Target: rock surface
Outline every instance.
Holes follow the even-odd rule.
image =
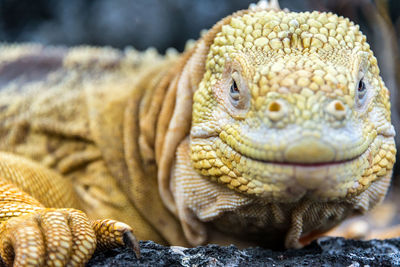
[[[116,249],[101,253],[96,253],[87,266],[247,266],[351,266],[355,267],[360,266],[400,266],[400,238],[395,239],[364,241],[347,240],[340,238],[322,238],[312,243],[308,246],[300,250],[274,251],[257,247],[255,248],[239,249],[232,245],[225,247],[214,245],[210,245],[193,248],[171,247],[162,246],[151,241],[145,241],[140,243],[141,249],[141,257],[138,261],[131,250],[126,248]]]

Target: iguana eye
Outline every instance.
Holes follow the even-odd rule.
[[[366,104],[370,101],[367,100],[370,99],[368,91],[368,83],[365,82],[364,77],[362,77],[358,82],[356,85],[356,92],[355,101],[358,108],[365,111]]]
[[[238,88],[237,84],[235,80],[233,80],[230,88],[230,95],[232,103],[233,105],[236,101],[237,103],[240,99],[240,92]]]
[[[231,75],[230,79],[231,79],[229,91],[229,101],[231,105],[232,106],[237,110],[238,110],[242,111],[247,109],[249,105],[249,100],[250,98],[249,91],[246,84],[245,85],[244,79],[240,76],[239,72],[234,71]]]
[[[363,80],[363,78],[361,78],[358,84],[358,99],[361,100],[365,97],[367,91],[366,86]]]

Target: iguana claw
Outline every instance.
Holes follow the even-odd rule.
[[[131,231],[128,231],[124,233],[123,240],[125,244],[125,245],[131,247],[135,253],[137,259],[141,258],[140,257],[140,247],[138,242],[136,238]]]
[[[141,257],[140,256],[140,249],[138,241],[134,235],[131,227],[124,223],[109,219],[102,220],[97,220],[92,222],[92,226],[95,231],[97,239],[97,249],[102,250],[123,246],[127,246],[132,248],[137,258]]]

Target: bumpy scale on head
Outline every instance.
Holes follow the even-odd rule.
[[[239,192],[285,202],[294,201],[305,195],[308,190],[313,190],[313,196],[330,200],[359,194],[377,179],[390,173],[394,162],[395,149],[393,139],[394,132],[390,122],[390,107],[387,90],[380,77],[376,59],[358,26],[349,20],[330,13],[310,12],[301,13],[257,10],[235,15],[224,25],[214,39],[207,57],[205,74],[194,97],[192,130],[191,135],[191,156],[194,168],[203,175]],[[233,81],[242,95],[244,104],[239,107],[233,103],[230,97]],[[318,164],[338,163],[332,168],[318,168]],[[316,165],[311,174],[307,166]],[[367,88],[366,93],[359,88],[360,84]]]

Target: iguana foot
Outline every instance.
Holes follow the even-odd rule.
[[[9,266],[82,266],[88,261],[94,252],[97,246],[100,248],[107,248],[125,245],[130,245],[138,256],[139,252],[139,247],[130,227],[122,223],[110,220],[103,220],[91,222],[83,212],[73,209],[39,209],[38,211],[28,214],[13,218],[3,222],[0,227],[0,254],[4,263]]]
[[[124,246],[128,246],[132,248],[135,253],[137,258],[141,257],[140,256],[140,250],[138,242],[133,234],[131,227],[124,223],[113,220],[107,219],[102,220],[97,220],[92,222],[92,226],[95,231],[97,239],[97,249],[108,249],[116,247]]]

